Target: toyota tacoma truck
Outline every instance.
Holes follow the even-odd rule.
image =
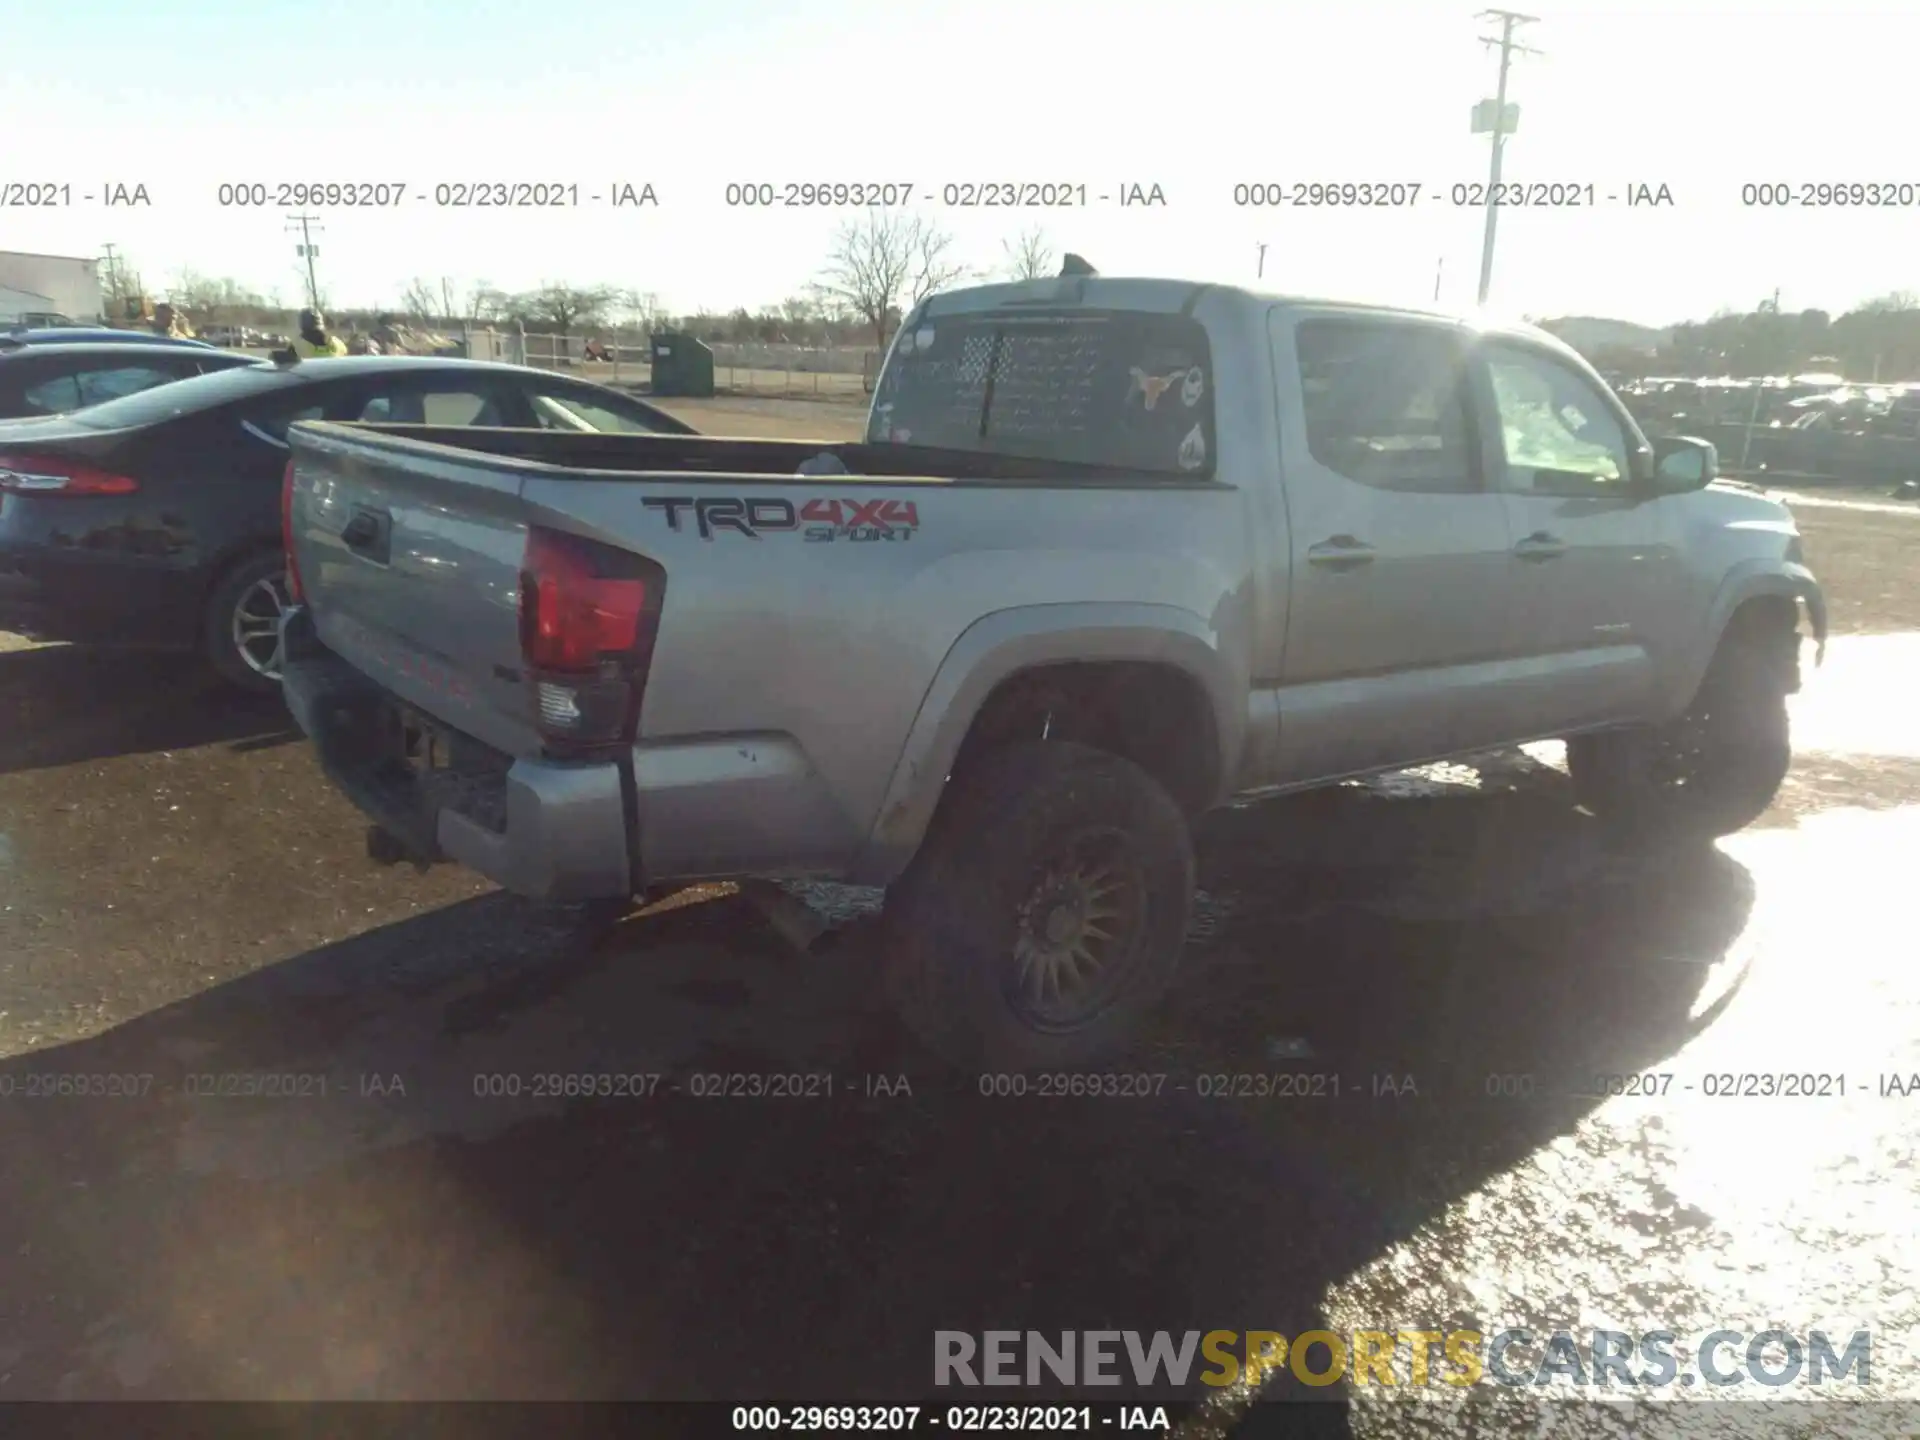
[[[286,698],[332,780],[373,820],[384,860],[456,861],[529,898],[619,904],[676,882],[814,877],[887,888],[881,986],[910,1028],[955,1065],[1048,1067],[1082,1062],[1116,1044],[1174,978],[1195,884],[1190,820],[1234,795],[1295,790],[1546,738],[1565,738],[1575,799],[1623,838],[1698,842],[1742,828],[1767,809],[1790,764],[1786,697],[1799,686],[1802,612],[1823,651],[1826,609],[1789,511],[1754,488],[1717,480],[1712,446],[1682,437],[1651,443],[1588,363],[1542,331],[1455,316],[1273,296],[1223,285],[1079,275],[942,292],[913,308],[890,346],[857,444],[303,423],[293,426],[283,508],[295,604],[284,623]]]

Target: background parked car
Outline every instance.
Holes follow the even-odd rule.
[[[356,357],[287,364],[246,363],[52,418],[0,420],[0,628],[52,641],[198,648],[226,680],[249,689],[272,690],[279,682],[278,622],[286,601],[279,504],[289,425],[303,419],[691,435],[691,427],[641,400],[605,387],[525,367],[418,357]]]
[[[97,342],[68,345],[34,345],[0,350],[0,419],[58,414],[113,400],[156,386],[204,374],[262,362],[256,357],[208,349]]]

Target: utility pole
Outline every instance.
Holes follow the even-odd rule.
[[[1444,254],[1436,260],[1436,268],[1433,298],[1434,303],[1438,305],[1441,297],[1442,279],[1444,268]]]
[[[104,254],[104,263],[107,270],[107,295],[104,307],[111,315],[111,306],[120,299],[120,293],[114,244],[108,243],[103,246]]]
[[[1257,245],[1258,253],[1257,278],[1264,278],[1264,260],[1268,245],[1260,241]]]
[[[1537,54],[1541,52],[1515,42],[1514,33],[1519,26],[1536,22],[1538,17],[1497,9],[1480,12],[1478,18],[1484,20],[1498,19],[1502,24],[1499,38],[1482,36],[1482,44],[1500,47],[1500,62],[1496,95],[1487,129],[1491,136],[1490,168],[1478,298],[1482,306],[1486,303],[1490,290],[1503,155],[1505,139],[1514,127],[1517,115],[1510,116],[1507,107],[1507,92],[1510,62],[1513,53]]]
[[[314,265],[317,249],[312,243],[311,230],[324,228],[313,224],[320,216],[301,214],[289,217],[288,232],[297,225],[303,241],[297,248],[297,255],[305,259],[309,305],[316,311],[320,309],[320,304]]]

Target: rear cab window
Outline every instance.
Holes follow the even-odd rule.
[[[923,445],[959,451],[1145,472],[1182,480],[1211,478],[1216,458],[1211,357],[1204,325],[1189,316],[1141,311],[1021,308],[928,317],[897,338],[875,391],[866,439],[869,444]]]

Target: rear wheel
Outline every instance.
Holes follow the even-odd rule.
[[[227,571],[210,596],[203,623],[202,647],[207,660],[227,683],[258,694],[278,690],[282,661],[279,623],[290,602],[284,557],[277,550],[261,552],[243,558]]]
[[[1169,985],[1179,962],[1194,885],[1194,861],[1185,818],[1163,788],[1135,764],[1105,752],[1066,742],[1022,742],[981,757],[955,784],[909,872],[888,896],[885,983],[901,1019],[935,1052],[954,1065],[979,1069],[1035,1069],[1081,1063],[1121,1043]]]
[[[1767,635],[1730,638],[1717,654],[1688,712],[1664,725],[1575,737],[1568,742],[1569,767],[1577,800],[1625,839],[1703,842],[1744,829],[1768,810],[1791,765],[1791,740],[1782,668]]]

